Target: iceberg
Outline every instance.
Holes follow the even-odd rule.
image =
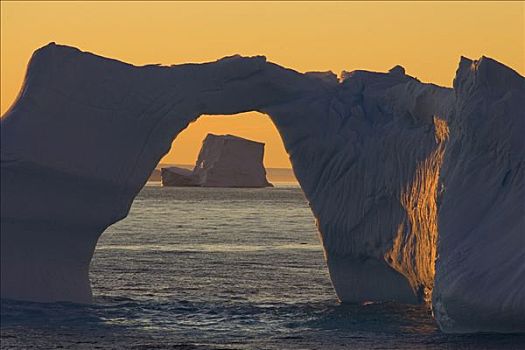
[[[165,167],[161,168],[161,185],[167,187],[171,186],[188,187],[198,187],[198,177],[194,176],[193,171],[180,167],[172,166],[170,167]]]
[[[461,59],[453,90],[418,81],[398,65],[386,73],[362,71],[343,72],[339,78],[330,72],[299,73],[266,61],[265,57],[227,57],[212,63],[138,67],[52,43],[34,52],[20,96],[1,121],[1,269],[1,297],[28,300],[90,302],[89,264],[98,238],[106,228],[127,215],[132,202],[175,137],[201,115],[220,115],[256,111],[269,115],[279,131],[297,177],[317,222],[333,287],[342,302],[393,301],[408,303],[432,303],[437,323],[445,332],[524,331],[525,300],[524,211],[525,196],[523,119],[524,79],[518,73],[486,57],[477,62]],[[168,171],[182,178],[189,174],[173,169]]]
[[[454,118],[450,122],[450,140],[445,153],[441,174],[443,191],[438,220],[439,234],[435,284],[433,295],[433,312],[442,330],[452,333],[485,332],[525,332],[525,101],[525,80],[518,73],[486,56],[477,61],[462,58],[453,84],[456,95]]]
[[[232,135],[220,135],[208,134],[205,138],[193,171],[177,167],[161,168],[162,186],[190,186],[213,187],[247,187],[256,188],[273,186],[266,180],[266,171],[263,165],[264,149],[264,143],[257,142]]]

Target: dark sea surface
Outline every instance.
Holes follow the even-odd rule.
[[[1,304],[1,349],[307,349],[525,349],[525,335],[447,335],[440,333],[427,308],[386,303],[365,305],[342,305],[338,303],[330,283],[313,217],[300,188],[294,185],[281,185],[274,188],[260,189],[163,188],[156,186],[146,186],[136,199],[129,216],[106,231],[100,240],[92,262],[91,275],[95,300],[94,305],[80,305],[64,303],[44,304],[3,300]]]

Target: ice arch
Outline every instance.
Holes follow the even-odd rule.
[[[180,65],[171,67],[151,66],[137,67],[51,43],[35,53],[29,64],[25,83],[18,99],[2,121],[2,236],[2,297],[42,301],[65,300],[88,303],[91,299],[88,268],[98,237],[110,225],[126,216],[132,201],[163,154],[167,153],[173,138],[199,115],[230,114],[254,110],[269,115],[280,133],[298,179],[317,219],[333,284],[339,298],[344,301],[389,300],[412,303],[428,300],[434,283],[434,261],[437,254],[438,206],[443,190],[441,169],[446,160],[448,138],[454,136],[454,144],[470,143],[479,151],[469,138],[476,132],[460,127],[461,132],[449,132],[458,108],[471,112],[468,99],[477,92],[474,78],[462,79],[456,91],[467,91],[460,105],[453,90],[422,83],[404,73],[403,67],[396,67],[388,73],[356,72],[344,73],[340,82],[332,73],[299,73],[268,62],[262,57],[228,57],[213,63]],[[465,309],[487,301],[492,313],[513,324],[521,319],[513,313],[511,319],[501,314],[501,304],[492,300],[490,291],[479,296],[474,305],[463,299],[463,289],[455,289],[457,279],[475,270],[471,267],[443,270],[439,281],[452,280],[439,294],[438,320],[444,329],[452,331],[461,328],[453,322],[474,323],[460,316]],[[509,148],[512,171],[504,183],[518,182],[506,203],[510,206],[523,197],[521,155],[513,153],[519,145],[502,142],[502,149]],[[465,174],[472,176],[472,168],[454,174],[453,159],[446,168],[458,188]],[[525,309],[523,293],[515,289],[505,304],[517,305],[517,311]],[[525,273],[523,265],[510,272],[512,265],[502,265],[500,272],[510,274],[510,279],[517,280]],[[454,246],[440,251],[440,258],[455,257]],[[443,237],[453,237],[439,246],[445,246],[462,235],[448,231]],[[471,76],[469,68],[460,66],[460,75]],[[459,193],[443,197],[451,204],[456,200]],[[511,239],[520,239],[519,232],[512,226]],[[524,253],[512,251],[518,264]],[[515,96],[523,96],[523,91],[513,86]],[[479,251],[484,251],[490,244],[484,242]],[[469,202],[461,207],[464,213],[468,211]],[[493,66],[486,58],[485,65]]]
[[[355,164],[359,142],[343,128],[350,118],[367,124],[363,111],[346,112],[346,102],[363,93],[356,90],[369,73],[363,73],[350,88],[341,89],[336,77],[330,74],[303,75],[267,62],[263,57],[231,57],[209,64],[166,67],[152,66],[138,67],[80,52],[75,49],[52,44],[37,51],[30,62],[24,87],[18,101],[3,120],[3,213],[2,296],[42,301],[61,300],[89,302],[91,297],[88,276],[89,262],[98,238],[105,228],[126,216],[132,201],[161,157],[168,151],[173,138],[191,122],[203,114],[233,114],[253,110],[269,114],[282,135],[300,182],[319,221],[336,290],[342,300],[351,301],[394,299],[409,302],[417,301],[409,285],[401,274],[379,260],[364,259],[358,254],[380,258],[391,237],[378,231],[371,240],[365,236],[377,227],[360,229],[364,217],[380,220],[392,210],[401,210],[377,193],[386,203],[384,213],[368,214],[364,203],[353,204],[352,195],[344,187],[336,193],[331,190]],[[412,79],[402,74],[388,78],[370,75],[389,87]],[[337,204],[360,214],[342,216],[334,211]],[[345,238],[341,228],[364,236],[358,239]],[[358,171],[366,171],[375,164],[365,164]],[[352,179],[360,188],[368,182]],[[423,159],[429,151],[425,149],[417,155]],[[355,108],[359,109],[363,102],[357,101]],[[388,118],[379,112],[373,116]],[[379,278],[369,278],[370,271]],[[319,129],[319,120],[326,124]]]

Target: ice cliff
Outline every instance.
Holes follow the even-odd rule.
[[[433,300],[435,318],[445,332],[500,331],[525,331],[524,166],[524,79],[509,68],[484,57],[478,62],[461,60],[453,90],[419,82],[397,66],[387,73],[356,71],[342,74],[340,79],[330,73],[299,73],[265,61],[265,57],[228,57],[212,63],[138,67],[52,43],[36,51],[29,64],[26,79],[17,101],[2,119],[1,130],[1,248],[1,297],[42,301],[66,300],[86,303],[92,299],[87,269],[98,238],[107,226],[125,217],[136,194],[178,133],[202,114],[233,114],[253,110],[268,114],[281,134],[296,175],[316,217],[333,285],[340,300],[350,302],[393,300],[410,304]]]
[[[450,138],[444,158],[441,174],[443,191],[438,220],[439,234],[435,286],[433,293],[434,313],[441,328],[447,332],[464,332],[487,331],[514,332],[525,331],[525,82],[523,77],[501,64],[489,58],[484,57],[477,61],[462,58],[454,82],[454,87],[456,98],[453,117],[450,122]]]
[[[205,138],[193,171],[176,167],[161,168],[162,182],[163,186],[190,186],[213,187],[266,187],[273,186],[266,180],[266,171],[263,165],[264,149],[264,144],[232,135],[220,135],[208,134]]]

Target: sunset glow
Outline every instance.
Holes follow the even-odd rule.
[[[52,41],[139,65],[152,63],[173,64],[211,61],[230,54],[255,55],[262,54],[272,61],[300,71],[331,70],[338,74],[343,70],[363,69],[385,71],[397,64],[405,66],[407,73],[424,81],[450,86],[461,54],[474,59],[486,54],[524,74],[524,2],[484,2],[420,2],[380,2],[368,3],[360,2],[306,3],[290,2],[191,2],[183,3],[161,2],[1,2],[1,108],[2,114],[10,107],[20,88],[28,60],[34,50]],[[234,134],[267,143],[265,165],[269,167],[289,167],[289,161],[277,132],[268,118],[255,112],[240,116],[201,118],[179,137],[171,151],[162,161],[170,163],[193,163],[203,138],[207,132]]]

